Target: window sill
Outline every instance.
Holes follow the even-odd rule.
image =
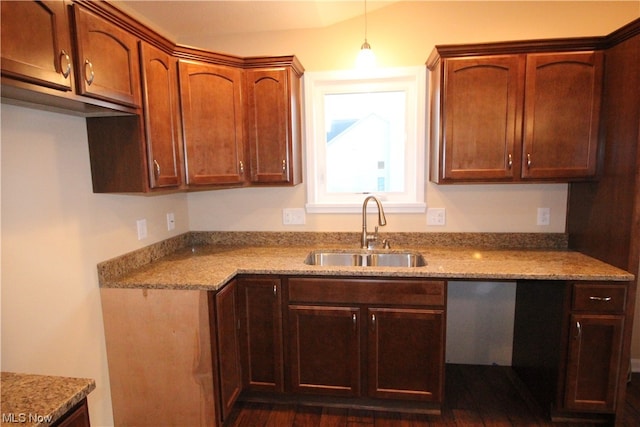
[[[316,204],[308,203],[305,205],[307,213],[362,213],[362,204]],[[386,213],[426,213],[426,203],[400,203],[384,202],[383,200],[383,208]],[[374,211],[374,207],[368,207],[368,211]]]

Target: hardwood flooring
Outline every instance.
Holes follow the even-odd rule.
[[[440,416],[431,415],[399,413],[297,405],[239,402],[224,427],[416,427],[457,426],[489,426],[493,427],[524,426],[581,427],[601,426],[604,424],[580,423],[552,423],[540,408],[527,402],[517,390],[510,378],[508,367],[498,367],[467,365],[447,365],[447,377],[444,407]],[[624,418],[619,425],[623,427],[640,426],[640,374],[635,374],[628,386]]]

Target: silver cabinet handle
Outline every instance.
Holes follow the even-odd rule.
[[[273,295],[276,296],[277,296],[277,286],[275,285],[273,285]]]
[[[371,316],[372,324],[373,328],[375,328],[376,324],[376,318],[375,314],[372,314]]]
[[[240,160],[239,165],[240,174],[244,174],[244,165],[242,160],[241,162]]]
[[[161,169],[159,163],[154,159],[153,161],[155,169],[156,178],[158,178],[160,177]]]
[[[285,158],[282,162],[282,170],[283,174],[286,173],[286,160]]]
[[[511,169],[513,164],[512,154],[509,153],[508,156],[508,169]]]
[[[93,83],[95,76],[92,63],[87,59],[85,59],[85,64],[84,62],[85,68],[85,80],[86,82],[89,86]],[[88,65],[89,71],[89,78],[86,77],[86,69]]]
[[[62,74],[65,79],[69,77],[71,69],[71,63],[70,58],[67,52],[63,49],[60,53],[60,67],[62,69]],[[63,65],[62,61],[65,60],[66,62],[66,67],[63,69]]]
[[[608,302],[612,300],[612,297],[609,297],[591,296],[590,295],[589,300],[595,301]]]
[[[582,326],[580,322],[578,320],[576,323],[577,330],[577,334],[575,337],[576,340],[580,340],[582,335]]]
[[[529,153],[527,153],[527,167],[530,168],[532,164],[531,154]]]

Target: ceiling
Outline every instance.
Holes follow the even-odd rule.
[[[213,37],[225,35],[326,27],[364,14],[365,0],[283,0],[279,1],[263,0],[176,0],[172,1],[160,0],[112,0],[113,4],[171,40],[180,43],[204,32]],[[367,0],[366,6],[368,13],[399,0]]]

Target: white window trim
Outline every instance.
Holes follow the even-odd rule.
[[[415,86],[414,97],[409,102],[415,103],[415,115],[408,116],[413,123],[413,129],[415,145],[415,157],[406,160],[407,167],[414,170],[415,178],[414,187],[410,189],[411,201],[403,202],[387,200],[384,193],[362,194],[362,201],[368,195],[374,195],[382,201],[386,212],[395,213],[422,213],[426,212],[425,193],[426,106],[426,66],[414,67],[372,69],[365,74],[360,70],[317,72],[307,72],[304,76],[305,106],[306,164],[306,175],[307,197],[306,210],[310,213],[361,213],[362,203],[333,203],[319,200],[317,187],[320,168],[318,164],[317,144],[324,143],[324,118],[314,100],[323,99],[325,93],[337,93],[335,88],[341,86],[347,87],[352,82],[362,88],[367,86],[362,79],[378,79],[378,86],[371,86],[373,90],[378,90],[380,82]]]

